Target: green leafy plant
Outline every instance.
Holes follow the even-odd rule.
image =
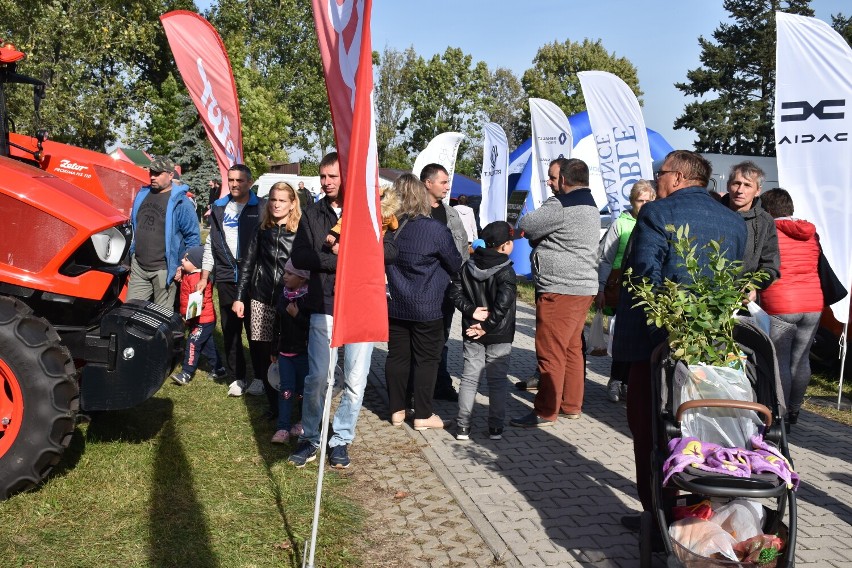
[[[750,291],[755,290],[758,283],[768,278],[766,272],[744,273],[741,261],[726,258],[719,242],[712,240],[700,248],[689,234],[689,225],[678,227],[667,225],[665,230],[673,235],[669,241],[681,261],[678,266],[684,267],[687,276],[679,281],[666,278],[661,285],[655,285],[647,277],[635,278],[629,268],[625,273],[625,286],[638,301],[633,305],[644,309],[648,324],[666,330],[673,359],[683,360],[687,365],[700,363],[716,366],[724,366],[733,359],[738,351],[733,337],[734,315],[742,306]]]

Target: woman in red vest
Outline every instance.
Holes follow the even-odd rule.
[[[781,276],[759,295],[761,307],[771,316],[771,337],[775,345],[781,379],[788,413],[787,420],[789,424],[796,424],[806,389],[811,377],[809,354],[819,323],[824,304],[817,267],[820,250],[819,239],[814,225],[807,221],[793,218],[794,208],[790,194],[783,189],[775,188],[761,195],[762,206],[775,219],[781,260]]]

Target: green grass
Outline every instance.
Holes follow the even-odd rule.
[[[535,288],[533,282],[524,280],[519,278],[517,288],[518,299],[523,301],[531,305],[535,306]]]
[[[227,398],[226,387],[210,380],[201,371],[186,388],[167,384],[157,396],[133,410],[99,414],[89,423],[78,427],[70,447],[52,477],[36,491],[15,496],[0,505],[0,556],[3,566],[51,567],[88,567],[107,564],[118,566],[233,567],[300,566],[303,544],[310,536],[317,465],[297,470],[285,462],[290,447],[269,444],[274,425],[260,416],[266,409],[265,397]],[[364,564],[367,552],[360,535],[365,512],[347,497],[348,480],[332,471],[326,477],[316,565],[347,566]]]
[[[804,407],[807,410],[852,427],[852,412],[848,409],[838,411],[836,405],[839,380],[839,374],[833,375],[829,373],[815,372],[812,377],[806,392]],[[842,392],[843,397],[847,402],[852,399],[852,378],[847,377],[844,381]],[[815,399],[820,399],[818,404]],[[825,404],[826,400],[829,404]]]

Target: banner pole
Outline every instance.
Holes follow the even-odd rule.
[[[330,354],[328,375],[322,415],[322,424],[320,442],[320,454],[318,466],[318,475],[315,499],[314,512],[308,561],[306,565],[302,564],[307,568],[314,568],[314,562],[323,484],[325,467],[325,461],[330,410],[333,392],[336,356],[338,348],[330,348]]]
[[[848,322],[846,322],[843,327],[843,331],[840,338],[840,354],[841,360],[839,384],[837,403],[837,410],[839,411],[841,407],[842,390],[844,378],[847,344],[846,340],[848,327]]]

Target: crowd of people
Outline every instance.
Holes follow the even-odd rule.
[[[514,427],[537,428],[582,418],[585,376],[584,325],[591,306],[617,314],[612,340],[612,368],[607,392],[612,401],[626,400],[628,425],[633,435],[637,486],[643,509],[651,511],[650,480],[651,350],[666,338],[663,331],[648,325],[645,315],[621,284],[625,269],[656,284],[687,277],[666,228],[688,225],[697,248],[713,240],[724,244],[722,255],[742,262],[745,271],[766,273],[749,299],[760,303],[771,318],[770,336],[775,343],[790,423],[796,424],[810,374],[807,355],[825,302],[816,272],[821,249],[814,225],[795,217],[790,193],[778,188],[762,193],[765,174],[748,160],[732,167],[725,197],[707,191],[712,166],[697,152],[671,151],[651,180],[637,180],[629,194],[630,206],[599,240],[599,211],[589,188],[589,168],[582,160],[558,158],[549,165],[547,184],[553,194],[541,207],[522,216],[516,228],[500,220],[479,229],[466,199],[453,209],[445,203],[450,177],[444,166],[429,163],[418,176],[404,174],[382,193],[382,208],[390,335],[385,370],[391,424],[398,427],[409,421],[416,430],[452,427],[457,440],[470,440],[474,399],[481,381],[488,385],[488,437],[500,440],[507,420],[508,370],[515,330],[517,279],[510,258],[515,238],[527,238],[532,246],[531,265],[535,287],[537,376],[525,385],[536,392],[532,411],[508,421]],[[309,203],[287,182],[275,183],[265,201],[251,193],[252,174],[244,164],[228,170],[228,193],[210,205],[210,233],[204,245],[184,186],[173,182],[174,163],[160,157],[150,165],[151,184],[140,191],[133,206],[134,244],[129,295],[179,309],[186,316],[189,335],[183,369],[171,378],[181,386],[191,382],[202,353],[211,364],[213,378],[227,382],[230,396],[267,395],[270,419],[277,421],[272,443],[297,442],[288,460],[298,468],[316,459],[320,444],[324,398],[338,361],[338,349],[330,346],[344,195],[337,153],[330,153],[318,165],[323,198]],[[336,468],[350,467],[348,449],[354,440],[374,344],[357,342],[343,347],[342,398],[332,418],[329,463]],[[458,393],[447,368],[447,342],[456,309],[461,313],[463,362]],[[446,420],[433,412],[435,398],[459,403],[455,420]],[[217,289],[224,353],[220,354],[211,338],[216,324],[212,290]],[[249,383],[242,338],[245,330],[254,379]],[[638,517],[624,517],[626,526],[638,528]]]

